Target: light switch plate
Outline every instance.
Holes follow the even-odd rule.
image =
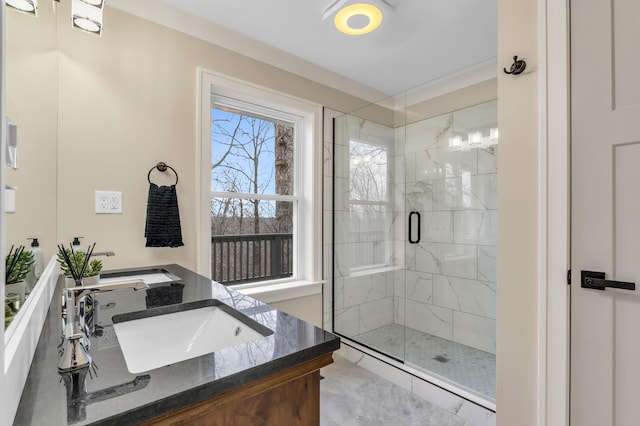
[[[100,214],[118,214],[122,213],[122,192],[116,191],[101,191],[95,190],[95,213]]]

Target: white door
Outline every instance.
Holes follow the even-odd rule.
[[[571,426],[640,426],[640,0],[573,0],[571,6],[572,174],[572,225],[571,349]],[[636,290],[612,289],[599,290],[581,288],[581,271],[604,272],[607,280],[637,283]]]

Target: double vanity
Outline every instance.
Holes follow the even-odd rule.
[[[177,265],[164,265],[156,267],[105,273],[91,298],[82,300],[82,334],[63,317],[64,309],[72,303],[60,297],[64,292],[64,279],[59,280],[35,354],[14,422],[15,425],[127,425],[131,424],[302,425],[319,424],[319,368],[332,363],[332,353],[341,345],[337,337],[310,324]],[[88,351],[90,365],[78,368],[73,367],[77,347],[68,341],[71,328]],[[146,289],[123,288],[109,291],[111,283],[144,281]]]

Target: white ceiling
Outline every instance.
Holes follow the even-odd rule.
[[[497,31],[496,0],[386,0],[395,6],[391,8],[377,0],[362,0],[377,4],[383,13],[383,21],[379,28],[370,34],[359,36],[350,36],[340,33],[333,25],[333,15],[323,21],[323,11],[335,0],[160,0],[165,4],[198,16],[226,29],[263,43],[388,95],[396,95],[417,87],[495,63],[497,47]],[[359,2],[351,0],[347,3]]]

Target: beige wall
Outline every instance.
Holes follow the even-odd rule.
[[[397,125],[409,124],[446,113],[459,110],[464,108],[497,99],[497,79],[494,78],[489,80],[466,87],[416,104],[406,108],[406,111],[399,111],[396,116],[395,120]]]
[[[46,2],[39,7],[38,17],[11,11],[6,16],[6,104],[8,118],[18,126],[18,170],[6,166],[6,183],[16,187],[16,212],[7,214],[5,242],[8,248],[12,245],[28,245],[27,237],[39,238],[44,255],[49,257],[55,252],[56,238],[57,98],[57,64],[56,27],[52,4]]]
[[[537,157],[538,130],[537,123],[538,94],[537,33],[537,0],[498,0],[498,61],[500,69],[498,80],[498,118],[500,133],[500,145],[498,185],[499,189],[498,206],[500,217],[498,228],[497,355],[497,426],[537,426],[537,388],[538,384],[537,321],[538,274],[537,267],[538,188]],[[501,71],[503,67],[509,68],[512,56],[516,54],[527,62],[527,71],[519,76],[508,76]]]
[[[497,95],[497,79],[493,78],[455,91],[407,106],[402,103],[407,101],[403,96],[391,97],[379,101],[353,111],[345,111],[350,115],[372,121],[389,127],[396,128],[432,117],[496,99]]]
[[[59,11],[58,34],[60,55],[59,64],[59,132],[58,239],[64,242],[77,235],[85,236],[85,242],[96,241],[98,250],[113,250],[117,256],[103,260],[106,268],[126,267],[175,262],[192,269],[196,268],[196,211],[197,207],[196,180],[196,67],[202,67],[341,110],[353,110],[369,103],[330,88],[159,25],[114,9],[106,9],[109,25],[99,39],[70,28],[67,10]],[[164,161],[176,169],[180,178],[178,191],[184,248],[145,248],[144,230],[148,185],[146,172],[159,161]],[[94,210],[94,190],[123,191],[123,215],[95,215]],[[168,182],[160,173],[152,172],[153,179],[160,183]]]
[[[314,295],[291,299],[280,301],[281,302],[270,303],[271,306],[310,323],[318,327],[322,327],[322,293]],[[260,299],[259,295],[254,298]]]

